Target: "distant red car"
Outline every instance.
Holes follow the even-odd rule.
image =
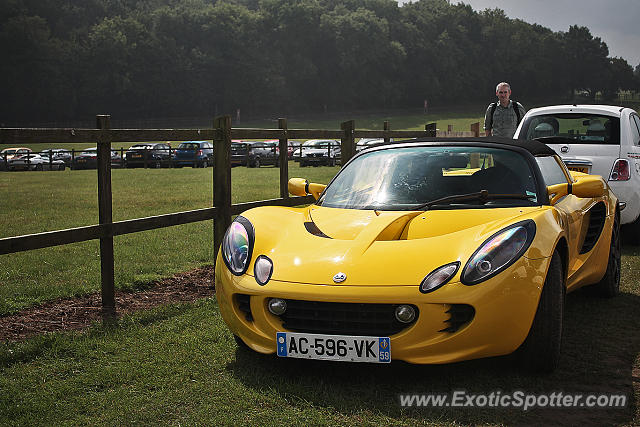
[[[287,156],[289,160],[293,160],[294,151],[302,145],[302,143],[297,141],[288,141],[287,152]],[[275,139],[276,140],[267,140],[263,142],[270,143],[275,143],[276,145],[276,153],[279,153],[279,140]]]

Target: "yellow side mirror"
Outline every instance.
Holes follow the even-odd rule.
[[[585,175],[576,176],[577,180],[571,184],[556,184],[547,187],[550,203],[552,205],[556,203],[559,199],[568,194],[572,194],[581,198],[593,198],[602,197],[606,191],[605,183],[601,176],[583,174]]]
[[[601,197],[606,193],[605,184],[602,177],[593,175],[586,175],[578,177],[577,181],[573,183],[571,192],[576,196],[583,198],[594,198]]]
[[[288,189],[289,193],[295,196],[305,196],[311,194],[317,200],[326,187],[324,184],[310,183],[305,179],[301,178],[291,178],[288,182]]]

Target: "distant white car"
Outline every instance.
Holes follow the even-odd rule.
[[[49,157],[31,153],[16,157],[15,157],[8,161],[7,169],[10,171],[25,170],[65,170],[65,161],[49,159]]]
[[[526,113],[514,135],[515,139],[536,139],[545,143],[558,153],[570,170],[599,175],[606,179],[621,203],[626,203],[626,207],[621,213],[621,224],[631,224],[630,231],[636,235],[636,241],[640,240],[640,117],[633,109],[616,106],[600,105],[559,105],[531,109]]]
[[[385,142],[383,138],[360,138],[356,144],[356,150],[357,152],[362,150],[379,144],[383,144]],[[390,138],[390,142],[392,142],[395,140],[392,138]]]
[[[305,141],[299,149],[301,152],[297,158],[294,154],[294,160],[300,163],[300,167],[304,167],[310,165],[314,166],[323,165],[334,166],[339,163],[341,152],[340,141],[327,139],[314,139]]]

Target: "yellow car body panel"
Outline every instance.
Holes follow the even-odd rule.
[[[276,332],[293,332],[283,328],[283,321],[267,309],[270,298],[332,303],[383,304],[412,304],[420,313],[415,322],[398,332],[390,335],[392,359],[415,363],[446,363],[512,353],[522,345],[531,329],[554,252],[560,253],[567,292],[598,282],[606,273],[617,200],[604,183],[607,193],[597,198],[582,198],[569,194],[558,197],[554,205],[544,204],[529,206],[459,209],[436,209],[413,211],[381,211],[370,209],[343,209],[313,205],[299,208],[279,207],[260,207],[241,214],[253,227],[255,237],[245,273],[236,276],[230,271],[220,250],[215,265],[216,294],[222,316],[232,333],[254,350],[263,353],[276,353]],[[482,244],[514,224],[535,222],[535,235],[525,252],[500,272],[477,284],[465,284],[462,275],[466,264]],[[438,267],[457,262],[460,266],[451,278],[434,292],[422,293],[419,287],[424,278]],[[605,205],[604,224],[600,236],[590,250],[584,251],[590,214],[596,204]],[[454,331],[446,330],[452,317],[448,312],[453,306],[468,306],[473,308],[473,318]],[[269,282],[261,286],[254,276],[254,263],[261,254],[272,261],[273,267]],[[242,309],[239,298],[249,298],[250,316]],[[339,272],[346,277],[337,283],[334,278]]]
[[[267,310],[266,300],[273,297],[332,302],[415,304],[421,312],[418,321],[408,329],[391,338],[394,359],[415,363],[445,363],[474,358],[510,354],[522,344],[530,328],[553,251],[564,232],[562,225],[572,223],[569,215],[563,215],[549,206],[421,212],[379,212],[326,208],[313,205],[305,208],[263,207],[242,213],[260,232],[256,234],[253,260],[260,254],[267,255],[274,263],[273,275],[267,286],[260,286],[253,276],[253,261],[244,276],[233,276],[225,266],[220,253],[216,262],[216,290],[222,316],[232,331],[257,352],[275,353],[275,333],[284,330],[279,319]],[[476,286],[466,286],[460,282],[461,268],[452,280],[435,293],[423,294],[417,290],[421,280],[435,267],[454,261],[467,262],[461,255],[470,254],[490,236],[508,225],[524,219],[534,219],[538,228],[535,239],[523,257],[500,274]],[[476,313],[472,323],[454,334],[438,332],[445,327],[446,311],[451,304],[467,304],[473,306]],[[573,267],[577,276],[572,288],[598,280],[604,273],[604,269],[587,271],[576,256]],[[233,298],[234,294],[251,294],[252,322],[245,321]],[[303,222],[312,217],[332,239],[315,236],[305,230]],[[333,274],[344,272],[348,278],[338,285],[332,281]],[[609,252],[598,247],[597,256],[607,256]],[[426,269],[419,262],[427,259],[430,267]],[[314,251],[300,251],[305,246],[313,247]],[[511,319],[508,327],[504,323],[505,318]]]

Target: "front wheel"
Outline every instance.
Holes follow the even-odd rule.
[[[540,373],[550,373],[557,367],[559,361],[563,323],[565,293],[564,276],[561,257],[556,250],[552,257],[534,319],[528,335],[524,342],[518,350],[518,360],[521,367],[525,370]]]

